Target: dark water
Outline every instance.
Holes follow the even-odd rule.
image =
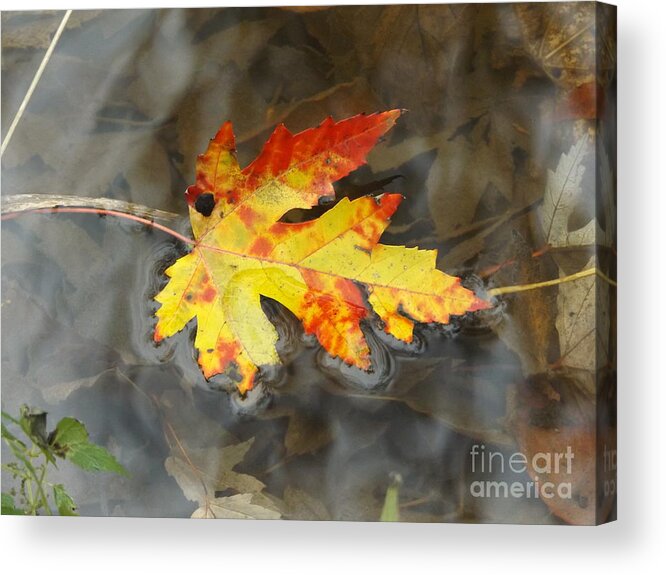
[[[562,46],[587,14],[546,6],[524,10],[505,5],[330,8],[312,12],[262,8],[242,9],[75,12],[2,159],[2,195],[33,193],[116,198],[183,215],[174,228],[189,234],[183,191],[194,180],[194,160],[223,121],[233,121],[241,166],[250,162],[279,121],[295,133],[324,120],[397,107],[409,110],[362,167],[336,185],[337,198],[396,191],[406,198],[381,242],[439,250],[438,266],[483,296],[492,287],[538,282],[580,271],[592,257],[607,275],[614,276],[613,150],[614,60],[598,66],[586,32],[570,49]],[[141,225],[96,215],[32,214],[2,223],[2,399],[4,411],[15,412],[22,403],[43,408],[53,422],[65,415],[82,419],[95,441],[108,447],[130,471],[130,479],[89,475],[63,467],[62,476],[84,515],[190,516],[199,505],[189,499],[164,462],[191,451],[214,476],[224,465],[224,447],[255,439],[235,470],[266,484],[262,492],[287,518],[377,520],[392,473],[401,474],[402,520],[553,523],[562,521],[539,499],[476,499],[470,496],[470,449],[479,443],[506,454],[532,449],[518,430],[522,422],[545,430],[567,425],[572,412],[596,413],[598,374],[614,373],[612,292],[605,283],[591,286],[604,306],[555,287],[495,298],[493,310],[456,318],[447,327],[418,326],[416,342],[408,348],[389,340],[375,321],[366,326],[375,366],[369,375],[330,358],[280,305],[267,299],[263,307],[280,331],[279,350],[284,363],[245,398],[203,380],[192,347],[194,325],[157,347],[152,342],[154,296],[164,284],[163,270],[187,250],[171,237]],[[63,13],[3,13],[2,123],[9,126]],[[567,231],[580,230],[597,215],[600,228],[591,241],[563,240],[558,251],[534,258],[531,253],[554,241],[545,230],[543,209],[549,171],[584,137],[586,150],[579,190],[567,214]],[[526,416],[521,398],[537,394],[555,411],[554,422],[540,426]],[[606,94],[603,115],[590,117],[582,95],[591,80]],[[563,323],[571,314],[599,327],[590,344],[581,322]],[[288,213],[286,221],[299,221],[318,216],[326,208]],[[220,481],[216,497],[244,492]],[[562,38],[544,29],[547,19]]]

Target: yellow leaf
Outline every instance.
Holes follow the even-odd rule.
[[[279,125],[256,160],[242,170],[237,164],[231,124],[225,123],[197,163],[197,183],[186,192],[195,240],[194,249],[165,271],[171,280],[155,299],[160,303],[154,337],[157,342],[176,333],[196,317],[198,361],[206,378],[223,373],[235,381],[241,394],[251,389],[260,367],[280,364],[275,348],[279,334],[261,309],[261,296],[279,301],[298,318],[307,334],[314,334],[327,352],[364,371],[372,367],[370,352],[361,325],[373,310],[383,320],[386,332],[405,342],[411,342],[415,323],[447,323],[452,316],[487,307],[487,303],[459,284],[460,280],[436,269],[436,251],[385,245],[377,243],[403,198],[396,194],[342,200],[316,220],[293,224],[278,221],[290,209],[311,207],[333,194],[332,183],[362,164],[379,137],[392,127],[400,112],[395,110],[378,114],[358,116],[336,123],[329,118],[316,128],[294,135]]]

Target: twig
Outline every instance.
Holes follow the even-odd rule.
[[[90,208],[128,213],[136,216],[171,222],[178,220],[181,216],[173,212],[169,212],[130,202],[102,197],[96,198],[65,195],[39,194],[15,194],[1,197],[1,215],[13,213],[34,211],[40,209],[53,209],[65,207]]]
[[[66,11],[60,24],[49,46],[31,83],[8,130],[0,148],[0,157],[3,155],[24,112],[41,77],[63,32],[72,13],[72,9]]]
[[[139,217],[132,214],[111,210],[92,208],[76,208],[56,207],[54,208],[35,209],[29,211],[4,214],[0,217],[2,221],[16,218],[25,214],[73,213],[85,213],[109,216],[122,218],[137,222],[154,228],[162,231],[172,236],[189,245],[195,245],[195,241],[179,233],[172,229],[148,219]]]
[[[494,288],[487,291],[487,295],[491,297],[504,294],[514,293],[552,286],[576,280],[594,275],[598,275],[602,279],[612,285],[617,287],[617,283],[602,272],[596,266],[582,271],[566,276],[557,279],[521,285],[509,286]]]

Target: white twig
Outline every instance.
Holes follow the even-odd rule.
[[[3,155],[22,116],[41,77],[45,68],[49,61],[57,43],[64,30],[72,12],[72,9],[66,11],[58,28],[47,50],[19,108],[9,128],[0,148],[0,157]]]
[[[129,202],[102,197],[96,198],[61,195],[43,194],[22,194],[18,195],[3,195],[0,201],[0,215],[5,216],[13,213],[28,212],[36,210],[51,209],[61,207],[80,207],[123,212],[141,217],[165,221],[175,221],[181,218],[181,215]]]

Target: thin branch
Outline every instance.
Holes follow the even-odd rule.
[[[122,218],[137,222],[162,231],[172,236],[189,245],[195,245],[195,241],[179,233],[172,229],[148,219],[122,212],[111,210],[92,208],[77,208],[53,207],[55,208],[34,209],[34,210],[4,214],[0,218],[3,221],[16,218],[22,215],[29,214],[71,213],[84,213],[110,216]]]
[[[91,208],[127,213],[140,217],[171,222],[178,220],[181,215],[130,202],[102,197],[97,198],[66,195],[38,194],[16,194],[2,197],[0,210],[2,215],[11,213],[33,211],[39,209],[50,209],[66,207]]]
[[[582,271],[566,276],[557,279],[521,285],[509,286],[494,288],[487,291],[487,295],[491,297],[506,294],[527,291],[557,285],[591,276],[596,275],[613,286],[617,286],[617,283],[602,272],[596,266]]]
[[[60,24],[27,91],[11,124],[0,148],[0,157],[3,155],[23,114],[28,104],[45,69],[72,13],[72,9],[66,11]]]

